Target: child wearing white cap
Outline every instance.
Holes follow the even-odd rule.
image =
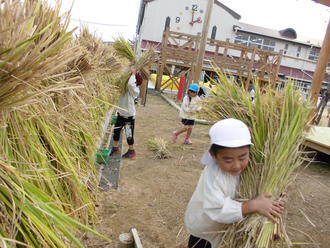
[[[235,119],[225,119],[218,122],[212,126],[209,132],[211,143],[209,150],[205,152],[201,160],[205,167],[200,177],[199,181],[186,210],[185,219],[185,224],[188,231],[191,235],[189,239],[188,248],[218,248],[221,238],[219,233],[222,229],[224,224],[228,224],[240,221],[246,215],[254,213],[260,214],[270,218],[274,221],[282,214],[286,200],[276,201],[270,199],[271,194],[262,194],[251,200],[240,202],[235,200],[238,190],[240,173],[248,166],[249,160],[249,149],[252,144],[249,129],[242,121]]]
[[[196,116],[195,116],[197,112],[201,110],[201,106],[198,105],[201,99],[198,95],[199,87],[197,84],[193,83],[194,84],[191,84],[188,90],[187,94],[183,99],[180,111],[180,117],[182,118],[181,123],[183,124],[183,128],[179,130],[173,132],[171,138],[173,143],[175,143],[179,135],[183,133],[186,133],[186,138],[185,136],[184,144],[191,145],[192,143],[190,137],[192,133],[192,129],[195,123]]]

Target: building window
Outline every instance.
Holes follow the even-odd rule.
[[[315,48],[312,48],[309,53],[309,55],[308,59],[315,61],[317,61],[319,56],[319,50]]]
[[[217,27],[215,26],[213,26],[211,35],[211,39],[215,39],[216,37]]]
[[[263,42],[262,50],[263,48],[263,50],[274,51],[275,49],[275,41],[273,41],[268,39],[264,39]]]
[[[283,54],[287,54],[288,53],[289,45],[287,44],[286,43],[284,49]]]
[[[301,49],[300,45],[297,49],[297,52],[296,57],[300,57]]]
[[[274,51],[275,49],[275,41],[269,40],[270,39],[265,39],[255,36],[251,36],[242,34],[238,34],[235,38],[234,43],[238,44],[252,47],[256,47],[260,49],[271,51]]]
[[[249,36],[247,35],[237,35],[235,38],[234,43],[237,44],[243,45],[247,46],[248,44]]]
[[[254,36],[250,36],[250,40],[248,46],[260,48],[262,47],[262,42],[264,41],[260,38]]]

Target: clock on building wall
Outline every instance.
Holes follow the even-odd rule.
[[[199,8],[200,7],[196,4],[192,4],[191,6],[187,6],[185,7],[185,11],[189,11],[191,16],[191,19],[189,19],[189,23],[192,27],[195,23],[202,23],[202,19],[200,15],[204,13],[204,10]],[[182,22],[181,18],[182,12],[179,13],[180,16],[177,16],[175,19],[175,23],[180,24]],[[178,29],[180,29],[179,25],[177,28]]]

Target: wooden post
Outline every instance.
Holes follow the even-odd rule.
[[[250,59],[248,67],[248,76],[246,80],[245,89],[247,91],[248,91],[250,83],[250,82],[252,79],[252,72],[255,59],[256,52],[256,48],[255,46],[251,55],[251,59]]]
[[[281,50],[279,55],[277,57],[276,63],[277,62],[274,73],[273,78],[274,76],[273,81],[273,89],[277,88],[276,87],[276,86],[278,79],[278,74],[280,70],[280,68],[282,57],[283,50]]]
[[[313,0],[313,1],[327,6],[330,7],[330,0]]]
[[[313,77],[311,89],[310,93],[311,95],[312,105],[316,106],[318,98],[322,83],[326,69],[328,61],[329,61],[330,53],[330,20],[328,23],[327,29],[323,43],[321,49],[319,58],[316,67]]]
[[[144,79],[142,85],[140,87],[140,93],[141,105],[145,106],[146,102],[147,95],[148,85],[149,79]]]
[[[157,75],[155,89],[156,91],[160,91],[162,80],[162,78],[164,70],[164,66],[165,66],[163,62],[160,62],[157,73]]]
[[[119,241],[117,247],[120,248],[134,248],[134,239],[132,234],[130,233],[123,233],[119,235]]]
[[[166,28],[163,34],[162,49],[161,53],[161,57],[159,61],[157,73],[156,83],[155,86],[155,90],[160,91],[162,79],[165,64],[167,60],[166,56],[167,52],[167,45],[169,33],[169,29],[167,28]]]
[[[131,231],[132,237],[133,235],[134,243],[134,247],[137,248],[143,248],[142,243],[140,239],[137,231],[136,228],[132,228]]]
[[[227,37],[224,49],[223,57],[226,59],[227,59],[228,51],[229,41],[230,41]]]
[[[205,48],[207,40],[207,36],[210,24],[210,20],[211,18],[214,1],[215,0],[208,0],[207,7],[205,14],[205,15],[202,32],[199,49],[198,52],[196,67],[196,68],[194,71],[193,77],[193,81],[194,83],[198,83],[203,66],[204,55],[205,53]]]

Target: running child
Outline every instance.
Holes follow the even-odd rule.
[[[192,132],[193,127],[195,123],[196,116],[195,116],[197,112],[201,110],[201,107],[198,105],[201,99],[198,95],[199,87],[197,84],[193,83],[194,84],[191,84],[188,90],[187,94],[183,99],[183,100],[180,111],[180,117],[182,118],[181,123],[182,121],[183,126],[180,130],[174,131],[172,134],[172,142],[175,143],[177,139],[180,134],[185,133],[184,145],[185,144],[191,145],[192,143],[191,139],[190,139]]]

